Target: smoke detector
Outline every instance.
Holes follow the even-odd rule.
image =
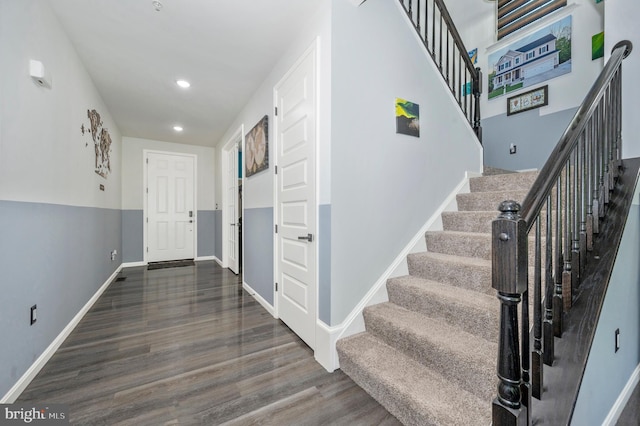
[[[155,10],[159,12],[163,7],[163,4],[159,1],[155,0],[151,2]]]

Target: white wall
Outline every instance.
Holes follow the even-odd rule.
[[[122,209],[127,210],[143,210],[143,182],[144,178],[143,157],[143,150],[149,150],[193,154],[198,156],[197,169],[197,206],[198,210],[215,210],[215,202],[216,163],[215,159],[216,153],[214,148],[183,144],[179,144],[138,138],[124,137],[122,152]]]
[[[637,77],[640,73],[640,31],[638,31],[638,18],[640,14],[640,3],[636,0],[618,0],[610,1],[604,0],[605,12],[605,54],[608,59],[613,46],[620,40],[631,40],[634,48],[631,54],[623,63],[623,158],[640,157],[640,122],[637,118],[637,114],[640,109],[640,86],[637,82]]]
[[[367,1],[357,8],[343,0],[334,0],[332,12],[332,110],[331,269],[331,325],[340,324],[447,196],[463,179],[466,171],[479,171],[482,165],[481,148],[445,83],[395,1]],[[421,138],[395,134],[395,100],[396,96],[420,104]]]
[[[330,5],[327,1],[316,14],[307,20],[301,20],[302,31],[291,38],[291,45],[283,47],[283,54],[249,101],[216,145],[218,153],[244,123],[245,134],[265,115],[269,115],[269,170],[257,173],[244,181],[244,208],[254,208],[273,207],[273,161],[275,154],[273,150],[273,123],[274,119],[273,88],[296,61],[314,41],[318,36],[320,40],[319,106],[318,123],[320,128],[318,141],[319,169],[319,185],[318,202],[322,204],[330,202],[330,145],[331,77],[330,72],[331,50]],[[221,169],[222,154],[217,162],[216,202],[222,207]]]
[[[0,1],[0,67],[2,71],[0,82],[0,199],[49,203],[79,206],[120,208],[120,156],[121,136],[102,100],[74,49],[47,3],[42,1],[25,0],[25,2]],[[111,172],[106,180],[95,173],[95,153],[91,136],[81,134],[81,124],[88,124],[87,109],[97,109],[112,138]],[[50,90],[36,85],[29,75],[29,59],[41,61],[54,82]],[[105,191],[99,191],[99,184],[105,184]]]
[[[601,70],[603,65],[603,59],[591,61],[591,37],[604,29],[604,2],[596,4],[594,0],[570,0],[568,6],[522,30],[508,36],[498,42],[496,38],[496,2],[480,1],[447,2],[447,6],[466,46],[470,50],[478,48],[478,65],[482,70],[484,79],[481,109],[483,119],[506,113],[506,96],[495,98],[489,101],[487,97],[488,84],[487,77],[491,71],[488,67],[488,55],[570,14],[572,15],[572,72],[542,83],[549,85],[549,105],[536,110],[540,116],[576,107],[580,104]]]

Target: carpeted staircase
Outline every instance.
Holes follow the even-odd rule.
[[[471,192],[457,195],[458,211],[442,213],[443,231],[426,232],[427,252],[410,254],[407,259],[410,275],[391,279],[387,283],[389,302],[367,307],[364,311],[366,332],[342,339],[337,344],[341,369],[406,425],[489,425],[491,421],[491,402],[496,394],[496,361],[498,346],[498,325],[499,303],[491,286],[491,221],[498,216],[497,205],[507,199],[522,201],[537,175],[537,172],[496,174],[470,179]]]

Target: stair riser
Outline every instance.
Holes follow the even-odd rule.
[[[489,354],[485,357],[474,356],[475,348],[469,348],[469,353],[456,353],[441,347],[427,336],[419,336],[410,331],[398,328],[381,316],[370,314],[365,310],[364,315],[367,331],[380,339],[390,346],[395,348],[410,357],[434,370],[438,371],[446,378],[462,388],[473,393],[479,397],[490,401],[495,395],[496,374],[494,370],[497,353]]]
[[[497,342],[499,335],[499,304],[496,298],[495,310],[485,310],[471,307],[446,299],[427,294],[414,287],[406,286],[391,281],[386,284],[390,302],[409,310],[423,314],[432,318],[442,319],[448,323],[493,342]]]
[[[442,213],[443,230],[450,231],[480,233],[491,233],[492,227],[492,222],[498,217],[499,212],[495,211],[487,212],[446,212]],[[546,230],[546,212],[541,212],[542,223],[541,232],[544,237]],[[555,211],[552,216],[553,225],[552,229],[555,231]]]
[[[461,211],[495,211],[497,216],[499,213],[498,208],[501,203],[506,200],[514,200],[520,203],[526,197],[527,191],[509,191],[511,192],[499,193],[490,192],[484,193],[465,193],[456,195],[458,210]]]

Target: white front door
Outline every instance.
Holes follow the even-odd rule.
[[[195,227],[196,215],[194,197],[195,189],[194,184],[195,160],[194,156],[176,154],[146,152],[147,186],[147,262],[187,259],[193,259],[195,252]]]
[[[226,159],[227,163],[226,172],[226,201],[225,206],[226,210],[225,219],[226,223],[223,225],[227,227],[227,254],[228,268],[237,275],[239,271],[239,228],[240,224],[238,220],[238,147],[236,142],[226,153]]]
[[[313,349],[315,348],[315,331],[317,302],[316,254],[317,250],[316,233],[316,161],[315,157],[316,141],[316,49],[315,43],[275,88],[274,94],[277,111],[275,123],[277,173],[276,178],[276,223],[278,230],[276,237],[276,275],[278,286],[276,295],[278,316],[284,322]]]

